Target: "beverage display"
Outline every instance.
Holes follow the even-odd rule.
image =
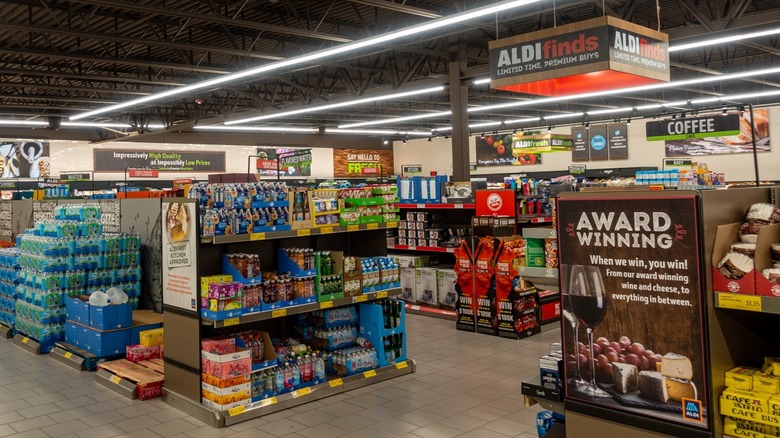
[[[594,266],[572,265],[568,286],[569,293],[568,298],[572,312],[581,325],[585,326],[590,348],[590,358],[594,357],[593,334],[593,328],[602,321],[606,313],[606,292],[600,270]],[[612,397],[609,393],[598,387],[596,381],[595,361],[590,361],[590,380],[587,385],[578,385],[577,389],[595,397]]]

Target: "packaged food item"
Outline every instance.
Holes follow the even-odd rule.
[[[744,390],[751,390],[753,386],[753,376],[763,373],[758,369],[746,367],[735,367],[725,373],[725,383],[727,387]]]

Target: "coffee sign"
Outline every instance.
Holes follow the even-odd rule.
[[[669,140],[675,140],[691,138],[703,138],[736,135],[740,135],[740,117],[737,113],[727,115],[716,115],[704,117],[674,119],[670,119],[654,122],[648,122],[646,125],[646,137],[648,141]]]

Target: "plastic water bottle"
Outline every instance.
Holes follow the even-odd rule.
[[[314,376],[315,380],[320,381],[324,381],[326,376],[325,375],[325,365],[323,360],[321,356],[317,355],[316,359],[315,359],[313,368],[314,372]]]
[[[112,287],[106,291],[106,295],[111,303],[116,304],[123,304],[127,303],[128,299],[127,294],[123,291],[115,287]]]
[[[89,300],[89,304],[92,306],[106,306],[110,304],[110,300],[108,296],[104,292],[100,291],[95,291],[90,295]]]

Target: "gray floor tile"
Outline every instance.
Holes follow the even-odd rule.
[[[306,426],[291,420],[288,417],[267,423],[261,427],[262,431],[269,433],[275,436],[280,437],[299,432],[307,428]]]
[[[327,422],[336,418],[335,416],[319,410],[314,410],[312,411],[306,412],[294,415],[288,418],[289,419],[309,427],[311,427]]]
[[[56,422],[59,423],[77,419],[81,420],[85,417],[92,415],[91,412],[82,407],[71,409],[48,414],[49,417]]]
[[[154,418],[148,415],[141,415],[135,417],[113,423],[115,425],[121,429],[126,432],[132,432],[147,428],[161,423]]]
[[[7,424],[2,424],[4,425],[0,425],[0,437],[3,437],[16,434],[17,432]]]
[[[393,419],[386,420],[375,424],[371,428],[377,431],[393,436],[399,436],[413,431],[419,428],[418,426],[404,421],[393,418]]]
[[[350,414],[352,415],[338,417],[332,420],[327,423],[335,426],[348,432],[352,432],[361,429],[365,429],[376,423],[371,419],[358,415]]]
[[[300,435],[310,438],[335,438],[345,434],[345,431],[342,429],[327,423],[323,423],[315,426],[304,429],[297,432]]]
[[[93,427],[87,430],[75,433],[81,438],[107,438],[116,437],[121,435],[125,432],[112,424],[106,424],[97,427]]]
[[[177,419],[170,421],[154,425],[147,428],[163,437],[168,437],[180,433],[185,433],[198,427],[182,419]]]
[[[45,432],[52,437],[56,437],[74,433],[79,432],[90,429],[90,426],[83,422],[79,420],[69,420],[71,421],[59,422],[53,425],[41,428]]]
[[[29,418],[24,420],[8,423],[12,428],[18,432],[25,432],[55,424],[55,422],[46,416],[37,416],[39,417]]]
[[[488,423],[483,426],[483,429],[489,430],[503,434],[507,436],[515,436],[518,434],[528,431],[530,426],[519,422],[510,420],[506,418],[502,418]]]
[[[411,432],[412,434],[417,435],[424,438],[451,438],[461,434],[462,432],[456,429],[445,426],[437,423],[434,423],[415,430],[416,431]]]
[[[96,427],[120,421],[126,419],[124,416],[114,411],[110,411],[97,414],[89,414],[81,419],[92,427]]]
[[[481,426],[485,425],[487,421],[471,416],[466,413],[456,414],[438,421],[438,423],[465,432],[471,431],[477,429],[482,430]]]

